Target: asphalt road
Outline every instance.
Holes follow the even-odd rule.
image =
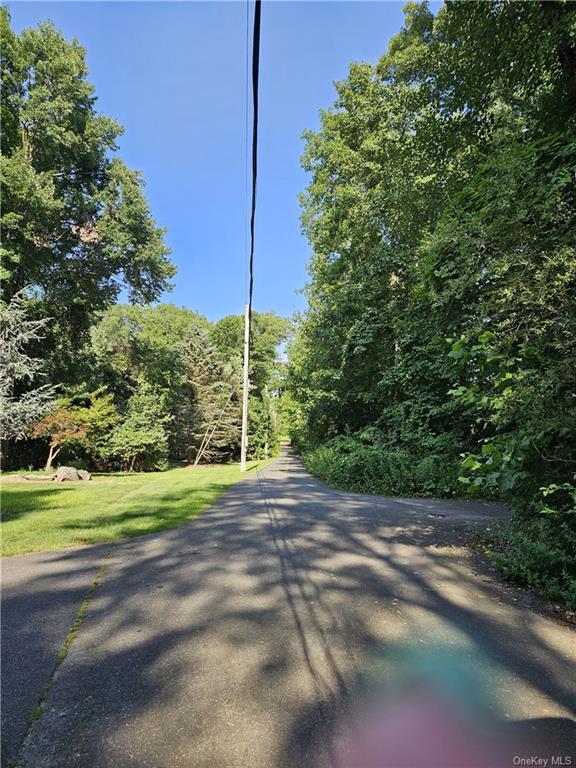
[[[77,615],[79,609],[96,575],[109,546],[100,546],[61,552],[48,552],[2,559],[1,644],[1,727],[2,765],[8,765],[16,756],[29,724],[30,716],[54,670],[58,654]]]
[[[107,568],[68,656],[54,674],[42,717],[29,724],[22,714],[52,673],[56,647],[64,637],[104,555],[102,547],[4,560],[4,599],[9,609],[9,644],[4,668],[3,709],[9,711],[5,736],[9,757],[28,728],[17,762],[23,768],[293,768],[338,765],[360,768],[344,756],[339,733],[350,712],[383,711],[382,719],[396,723],[389,733],[399,734],[397,711],[410,709],[410,687],[402,677],[416,674],[401,655],[407,650],[441,659],[427,679],[440,675],[448,712],[479,712],[485,699],[488,713],[469,720],[483,727],[487,743],[496,717],[502,744],[512,737],[529,755],[542,754],[576,758],[576,644],[573,630],[548,617],[532,595],[501,583],[482,560],[463,545],[467,525],[489,526],[506,511],[492,504],[373,497],[333,491],[305,473],[297,459],[288,454],[227,491],[210,511],[179,529],[126,541],[111,548]],[[434,753],[417,717],[400,747]],[[431,708],[442,732],[448,717],[433,695]],[[390,752],[381,765],[430,765],[425,762],[391,762]],[[512,749],[498,765],[516,765]],[[367,710],[368,691],[380,691]]]

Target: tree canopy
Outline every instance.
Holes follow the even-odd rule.
[[[17,436],[31,439],[5,444],[7,466],[47,463],[50,468],[54,459],[76,462],[94,469],[119,468],[135,470],[162,469],[171,463],[216,462],[236,460],[240,453],[243,334],[243,316],[229,316],[213,324],[193,310],[168,304],[145,306],[117,304],[100,313],[89,334],[90,341],[75,358],[79,361],[77,376],[41,391],[31,390],[23,399],[12,398],[20,414],[24,405],[39,397],[38,407],[28,409]],[[276,449],[279,437],[276,416],[276,385],[279,370],[278,347],[287,335],[289,323],[273,313],[254,313],[255,336],[250,401],[249,456],[259,458]],[[39,332],[41,321],[29,321],[30,332],[20,309],[9,333],[11,339],[18,324],[23,344]],[[19,349],[17,364],[32,376],[39,368],[39,361],[32,360]]]
[[[123,129],[116,121],[98,111],[96,94],[88,79],[85,51],[75,39],[69,43],[50,21],[14,34],[7,9],[0,9],[2,92],[2,252],[2,353],[7,371],[1,390],[7,465],[38,464],[55,460],[78,461],[94,468],[161,469],[169,462],[223,461],[237,458],[240,447],[243,317],[229,316],[214,324],[192,310],[168,304],[152,305],[169,286],[176,269],[169,260],[163,232],[150,215],[141,174],[128,168],[117,154],[117,140]],[[277,347],[287,335],[287,322],[271,313],[254,313],[251,377],[251,454],[258,457],[277,444],[273,390],[277,367]],[[130,304],[116,303],[120,296]]]
[[[576,459],[575,381],[576,207],[574,172],[576,157],[576,9],[571,3],[446,2],[435,17],[426,3],[406,5],[404,26],[377,64],[351,64],[347,79],[336,84],[335,106],[321,114],[321,129],[307,134],[302,162],[311,179],[301,199],[303,227],[314,251],[309,265],[308,306],[290,350],[288,389],[295,412],[293,438],[308,454],[309,467],[343,486],[394,493],[490,493],[511,501],[521,519],[516,536],[539,538],[540,551],[522,545],[523,558],[507,561],[520,574],[528,557],[537,563],[525,578],[546,583],[552,593],[567,595],[576,585],[573,500]],[[540,512],[553,507],[557,512],[552,525]]]
[[[65,339],[66,345],[82,343],[96,312],[110,306],[123,291],[134,302],[153,302],[167,287],[176,270],[169,260],[163,232],[152,219],[143,190],[144,183],[140,174],[128,168],[116,154],[116,140],[123,130],[115,120],[97,111],[94,89],[88,80],[85,51],[76,40],[69,43],[49,21],[16,34],[10,28],[8,10],[0,9],[1,63],[3,84],[1,158],[3,251],[3,292],[7,299],[29,285],[36,293],[39,315],[50,315],[54,320],[50,327],[54,349],[59,345],[55,338]]]

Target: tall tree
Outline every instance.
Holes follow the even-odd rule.
[[[50,333],[66,338],[61,347],[78,346],[83,342],[95,312],[113,303],[123,289],[134,302],[150,302],[159,296],[176,270],[168,259],[169,249],[164,245],[163,232],[151,219],[140,174],[129,169],[115,154],[121,125],[97,111],[94,89],[88,81],[85,52],[76,40],[69,43],[49,21],[15,35],[10,27],[7,9],[0,9],[1,61],[3,87],[1,159],[3,252],[3,290],[8,298],[26,286],[34,286],[39,304],[38,313],[55,318]]]
[[[279,346],[287,339],[291,325],[287,319],[279,316],[272,312],[262,313],[253,311],[251,331],[250,378],[252,389],[261,392],[265,386],[269,384],[277,364]],[[228,315],[217,321],[211,328],[209,334],[210,340],[225,358],[243,358],[244,327],[244,317],[240,315]]]
[[[191,387],[191,401],[194,407],[193,416],[189,423],[187,450],[188,460],[217,462],[237,459],[240,451],[241,423],[241,361],[238,355],[225,356],[210,342],[207,334],[199,332],[182,347],[182,355],[187,371],[187,379]]]

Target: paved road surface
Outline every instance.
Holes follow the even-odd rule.
[[[54,669],[58,652],[63,646],[70,628],[108,550],[109,545],[60,552],[50,552],[2,559],[1,656],[2,702],[1,713],[2,765],[7,764],[16,754],[28,726],[30,715]]]
[[[360,696],[360,678],[376,674],[384,682],[397,676],[397,648],[413,644],[428,648],[448,648],[454,657],[463,656],[480,669],[495,708],[527,745],[529,736],[576,763],[576,651],[573,631],[537,611],[538,603],[527,593],[501,584],[482,561],[462,546],[463,530],[472,522],[488,525],[504,511],[490,504],[382,498],[333,491],[305,473],[296,458],[287,455],[227,491],[210,511],[179,529],[125,541],[111,549],[105,574],[68,656],[54,676],[43,716],[29,727],[18,761],[23,768],[297,768],[328,760],[326,746],[333,719]],[[71,624],[72,606],[102,560],[102,548],[7,559],[5,601],[20,600],[24,633],[11,641],[11,649],[22,645],[27,670],[8,662],[3,706],[10,709],[26,687],[51,671],[50,655]],[[10,722],[12,746],[24,732],[20,715]],[[27,613],[29,605],[37,614],[39,636],[33,638]],[[33,607],[54,602],[54,613]]]

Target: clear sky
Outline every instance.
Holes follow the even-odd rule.
[[[158,225],[168,228],[167,241],[178,269],[174,290],[162,299],[193,308],[214,320],[228,313],[240,314],[246,297],[245,226],[245,154],[246,2],[9,2],[13,25],[16,31],[50,18],[69,40],[75,36],[86,49],[90,81],[95,85],[99,110],[117,119],[125,128],[119,151],[128,165],[143,172],[150,206]],[[310,247],[300,231],[298,196],[308,181],[299,164],[302,130],[319,127],[319,109],[331,106],[335,96],[333,81],[345,78],[350,61],[376,61],[385,50],[388,39],[400,29],[403,19],[401,2],[268,2],[262,6],[259,179],[255,263],[254,309],[288,315],[304,307],[304,298],[296,292],[307,280],[306,268]]]

